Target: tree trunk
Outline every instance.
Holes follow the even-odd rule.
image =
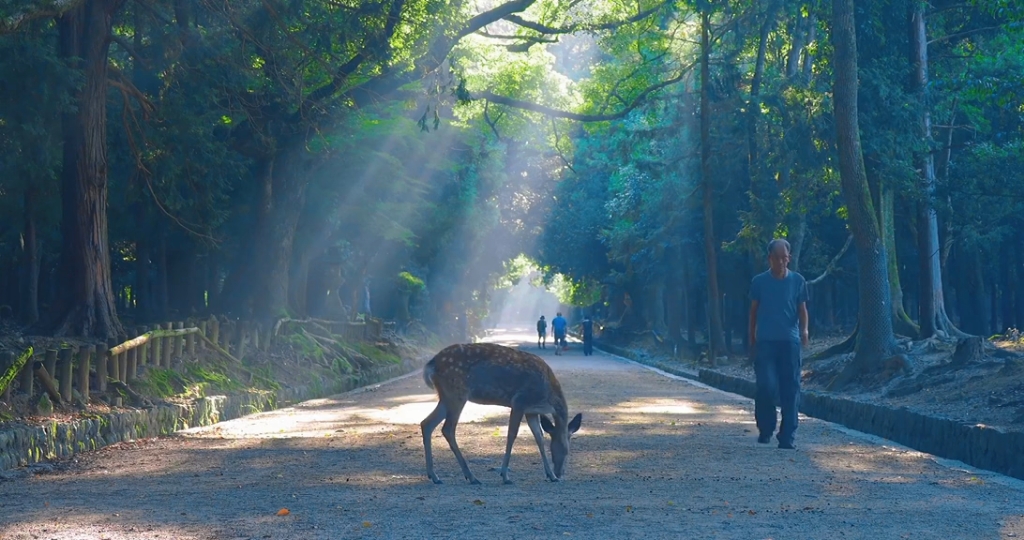
[[[769,216],[774,218],[774,212],[764,212],[759,210],[767,199],[767,192],[769,188],[762,185],[758,140],[758,122],[760,117],[761,101],[760,91],[764,74],[769,33],[775,24],[778,10],[781,4],[780,0],[773,0],[768,8],[761,26],[754,72],[751,81],[751,87],[747,113],[748,175],[752,200],[751,211],[761,219],[755,217],[757,228],[760,232],[770,220],[764,219]]]
[[[157,237],[156,270],[156,277],[154,285],[154,316],[155,320],[167,320],[170,316],[169,287],[169,271],[167,257],[167,243],[166,232],[161,225],[155,232]]]
[[[262,255],[257,259],[262,267],[256,287],[253,291],[253,310],[256,317],[268,320],[287,315],[289,308],[289,270],[297,225],[305,204],[305,196],[308,183],[309,157],[303,145],[287,145],[275,158],[271,180],[270,207],[261,228],[262,247],[259,251]]]
[[[859,302],[858,327],[854,361],[849,365],[838,386],[863,373],[878,370],[896,348],[892,326],[890,289],[888,282],[885,248],[872,202],[865,171],[859,133],[858,108],[858,78],[857,55],[853,0],[833,0],[834,84],[834,112],[842,194],[847,204],[858,262],[858,292]]]
[[[886,252],[887,266],[887,271],[892,302],[892,315],[894,332],[912,338],[916,338],[920,332],[917,326],[911,319],[904,308],[903,294],[900,279],[895,237],[895,191],[881,179],[878,184],[879,196],[879,220]]]
[[[938,219],[934,204],[936,185],[934,158],[931,148],[932,139],[930,117],[930,103],[928,93],[928,54],[924,3],[914,2],[911,14],[911,60],[914,69],[911,92],[919,97],[918,135],[923,139],[927,149],[916,156],[916,168],[921,171],[922,187],[925,197],[919,205],[917,218],[920,283],[920,337],[926,338],[941,332],[953,336],[966,336],[950,320],[946,312],[943,289],[941,253],[939,244]]]
[[[987,335],[990,325],[990,316],[989,299],[985,285],[980,251],[982,247],[976,244],[970,245],[959,244],[956,250],[956,260],[962,272],[962,289],[958,290],[961,304],[961,321],[966,331],[975,335]]]
[[[25,324],[35,324],[39,319],[39,287],[40,265],[40,253],[36,228],[36,190],[32,187],[28,187],[24,194],[24,246],[23,259],[24,271],[23,275],[25,280],[21,288],[23,292],[21,313]]]
[[[122,4],[121,0],[89,0],[62,15],[58,23],[60,56],[82,68],[84,81],[75,96],[76,111],[63,114],[62,221],[61,275],[64,286],[56,307],[53,327],[57,335],[73,335],[103,338],[115,338],[125,334],[117,315],[111,279],[106,207],[108,195],[106,129],[107,60],[113,16]]]
[[[701,142],[701,168],[703,184],[704,244],[706,260],[708,287],[708,323],[710,335],[708,340],[709,352],[709,360],[714,366],[714,358],[725,352],[720,297],[717,273],[717,248],[715,239],[713,206],[714,202],[712,172],[711,168],[709,83],[710,77],[709,59],[710,55],[710,13],[702,13],[700,116]]]

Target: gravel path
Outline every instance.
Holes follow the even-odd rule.
[[[465,484],[439,430],[434,433],[435,462],[444,485],[434,486],[425,477],[418,423],[433,407],[435,398],[416,374],[363,391],[310,402],[164,438],[119,445],[78,457],[77,462],[46,474],[0,482],[0,539],[188,539],[485,538],[489,540],[525,538],[726,538],[747,539],[886,538],[939,539],[1024,538],[1024,483],[995,474],[971,471],[812,419],[803,419],[794,452],[756,444],[751,401],[661,375],[636,364],[600,354],[585,359],[577,349],[559,357],[544,355],[556,370],[570,402],[570,413],[584,412],[583,426],[573,445],[565,482],[547,483],[525,422],[512,459],[512,486],[504,486],[490,468],[499,466],[506,432],[507,409],[468,405],[458,432],[460,445],[483,486]],[[531,337],[505,334],[498,339],[528,341]]]

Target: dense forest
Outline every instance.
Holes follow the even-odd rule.
[[[264,320],[285,317],[357,318],[362,314],[441,327],[459,319],[478,325],[519,277],[535,266],[564,304],[592,310],[610,327],[652,330],[679,343],[704,344],[715,357],[743,348],[750,278],[765,269],[765,246],[772,237],[788,238],[793,247],[791,267],[810,281],[812,333],[835,329],[851,332],[857,370],[893,355],[896,337],[991,335],[1024,324],[1024,4],[1008,0],[636,0],[304,0],[0,0],[0,302],[2,315],[34,333],[102,338],[122,336],[126,324],[211,313]]]

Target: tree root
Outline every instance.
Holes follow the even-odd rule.
[[[854,351],[858,333],[858,329],[855,328],[851,335],[843,341],[826,349],[806,358],[806,361],[816,361],[832,357],[837,355],[850,353]]]

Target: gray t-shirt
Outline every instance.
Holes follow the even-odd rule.
[[[798,310],[799,304],[807,302],[808,295],[805,278],[797,272],[789,271],[785,278],[779,279],[772,276],[769,270],[754,277],[751,283],[750,300],[759,302],[756,318],[756,340],[761,341],[800,341]]]

